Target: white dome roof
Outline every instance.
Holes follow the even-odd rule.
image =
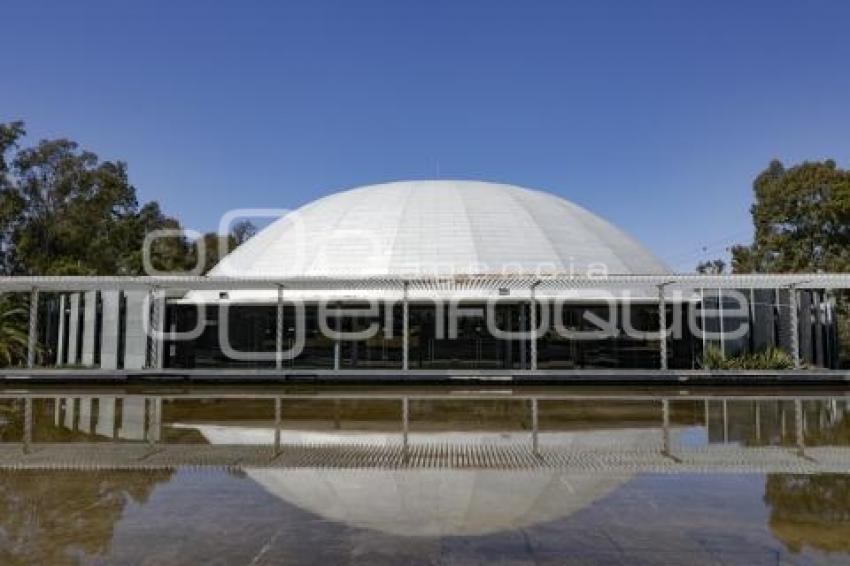
[[[668,268],[640,244],[614,226],[577,205],[549,193],[489,182],[440,180],[395,182],[357,188],[324,197],[278,219],[230,254],[211,271],[210,275],[256,277],[463,275],[533,273],[656,274],[670,273]]]

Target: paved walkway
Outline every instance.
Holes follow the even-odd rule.
[[[278,451],[273,446],[181,444],[114,443],[92,443],[32,444],[27,448],[21,443],[0,444],[0,469],[67,469],[84,470],[107,469],[160,469],[186,466],[201,467],[236,468],[419,469],[488,469],[521,470],[545,469],[574,473],[790,473],[798,474],[845,473],[850,469],[850,447],[811,447],[801,453],[793,447],[747,448],[723,446],[665,452],[660,449],[630,448],[582,449],[542,446],[536,451],[529,445],[494,446],[486,445],[411,444],[406,449],[401,443],[384,446],[350,444],[344,445],[282,445]]]

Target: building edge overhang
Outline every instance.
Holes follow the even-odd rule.
[[[313,291],[327,290],[376,291],[447,292],[481,292],[488,294],[502,290],[535,290],[541,294],[573,290],[619,290],[657,288],[697,291],[701,289],[765,289],[786,288],[835,290],[850,289],[850,273],[795,273],[791,274],[736,274],[724,275],[678,274],[581,276],[570,274],[545,274],[434,276],[362,276],[237,277],[231,276],[162,275],[148,276],[12,276],[0,277],[0,292],[24,292],[36,289],[47,292],[98,290],[163,290],[196,291],[266,290],[275,289]]]

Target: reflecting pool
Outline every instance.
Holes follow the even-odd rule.
[[[220,387],[81,388],[32,388],[0,391],[0,564],[67,563],[412,564],[633,564],[795,564],[848,563],[850,550],[850,390],[814,390],[528,387],[507,388],[447,387]]]

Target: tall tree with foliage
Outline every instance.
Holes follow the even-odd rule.
[[[256,234],[257,230],[256,226],[248,220],[244,220],[234,224],[228,234],[219,234],[215,232],[208,232],[202,236],[202,242],[196,242],[193,248],[195,255],[200,251],[198,243],[202,244],[204,257],[201,258],[203,262],[202,269],[203,273],[207,273],[221,261],[225,255],[232,251]]]
[[[719,275],[725,273],[726,267],[726,262],[721,259],[714,259],[701,262],[697,265],[696,270],[698,274]]]
[[[135,275],[143,273],[142,250],[146,234],[158,229],[180,229],[180,223],[162,213],[156,201],[139,206],[135,189],[129,182],[126,164],[120,161],[101,161],[94,153],[80,149],[76,143],[67,139],[43,140],[32,147],[20,148],[19,142],[25,133],[23,122],[0,124],[0,267],[4,274],[27,275]],[[154,263],[160,270],[183,270],[191,254],[190,244],[181,236],[157,240],[152,253]]]
[[[732,251],[733,271],[740,273],[756,272],[771,273],[833,271],[842,272],[850,271],[850,171],[837,167],[835,161],[807,162],[787,169],[780,161],[774,161],[754,181],[755,202],[751,209],[754,226],[754,240],[752,246],[735,246]]]
[[[751,209],[754,226],[754,242],[748,246],[737,246],[732,249],[732,265],[735,273],[850,272],[850,170],[839,168],[833,160],[821,162],[807,162],[788,168],[778,161],[773,161],[754,181],[755,202]],[[850,349],[850,300],[846,293],[839,293],[837,299],[839,340],[845,358]]]

